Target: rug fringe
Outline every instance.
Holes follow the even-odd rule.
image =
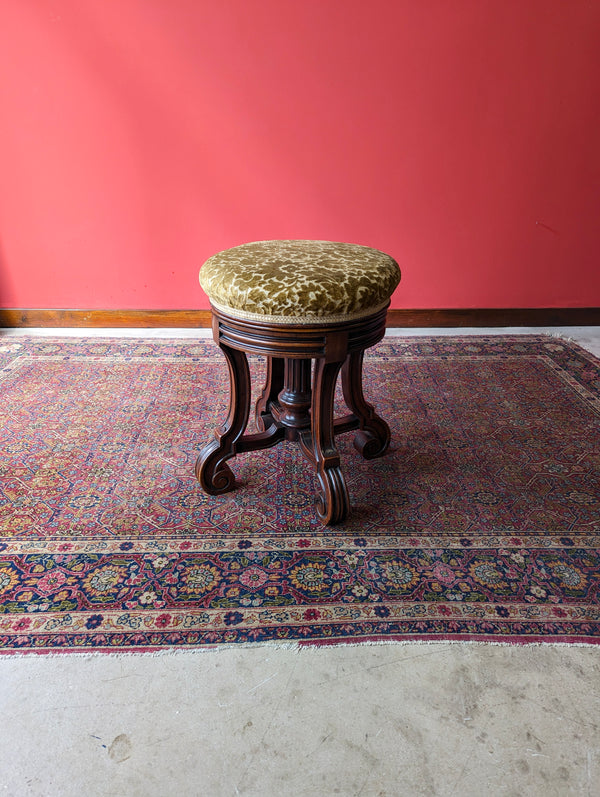
[[[425,639],[413,640],[382,640],[335,641],[312,640],[289,642],[268,642],[222,644],[185,649],[179,648],[169,648],[153,650],[130,650],[112,651],[108,650],[78,651],[41,651],[26,650],[0,654],[0,661],[30,658],[49,658],[76,657],[80,659],[113,658],[121,659],[141,657],[148,658],[157,658],[165,656],[189,656],[213,654],[217,655],[234,650],[245,651],[249,649],[269,649],[277,652],[282,651],[299,654],[309,651],[314,652],[342,648],[377,647],[400,647],[447,646],[521,648],[583,648],[598,649],[598,643],[591,642],[479,640],[429,640]]]
[[[566,342],[573,343],[577,343],[576,338],[561,331],[553,330],[545,330],[542,334],[552,338],[562,340]]]

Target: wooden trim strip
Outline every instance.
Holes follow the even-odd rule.
[[[458,309],[421,309],[417,310],[399,309],[388,311],[387,327],[457,327],[522,327],[579,326],[600,326],[600,308],[591,308],[526,308]]]
[[[206,328],[211,326],[211,310],[82,310],[60,309],[36,309],[0,308],[0,327],[49,327],[64,328],[68,327],[97,328]]]
[[[426,309],[393,309],[388,311],[387,327],[411,328],[468,327],[496,327],[531,326],[538,327],[561,326],[600,326],[600,308],[586,308]],[[211,310],[93,310],[0,308],[0,327],[21,328],[35,327],[52,328],[78,327],[85,328],[206,328],[211,326]]]

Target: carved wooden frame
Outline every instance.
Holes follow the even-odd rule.
[[[319,487],[316,506],[318,516],[325,525],[342,522],[351,508],[334,435],[356,429],[354,446],[367,459],[378,457],[385,453],[390,441],[390,428],[364,397],[362,383],[363,351],[382,339],[385,333],[387,307],[363,318],[332,323],[273,324],[237,318],[212,307],[213,338],[226,356],[230,380],[229,415],[197,458],[195,473],[203,489],[214,496],[235,488],[235,478],[226,461],[239,453],[270,447],[285,439],[298,442],[304,454],[315,468]],[[267,374],[264,388],[256,403],[257,434],[245,434],[250,412],[251,386],[247,354],[259,354],[267,357]],[[343,397],[351,413],[335,420],[333,410],[336,381],[341,370]]]

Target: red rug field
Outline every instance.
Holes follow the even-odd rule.
[[[365,394],[392,427],[392,447],[384,458],[366,462],[353,450],[351,433],[338,439],[352,504],[351,518],[340,527],[322,528],[313,509],[313,475],[298,450],[291,444],[240,456],[231,463],[240,487],[222,498],[204,495],[193,475],[196,455],[227,414],[228,382],[224,357],[210,341],[0,337],[0,652],[137,651],[268,641],[316,644],[384,640],[490,640],[516,642],[600,642],[600,362],[577,345],[549,337],[522,337],[388,338],[366,354]],[[252,361],[258,393],[264,363]]]

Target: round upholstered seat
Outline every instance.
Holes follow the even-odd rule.
[[[289,324],[340,321],[369,315],[386,306],[400,279],[400,270],[394,258],[378,250],[354,244],[320,241],[275,240],[244,244],[218,253],[207,260],[200,271],[200,283],[215,308],[235,317],[266,322]]]

